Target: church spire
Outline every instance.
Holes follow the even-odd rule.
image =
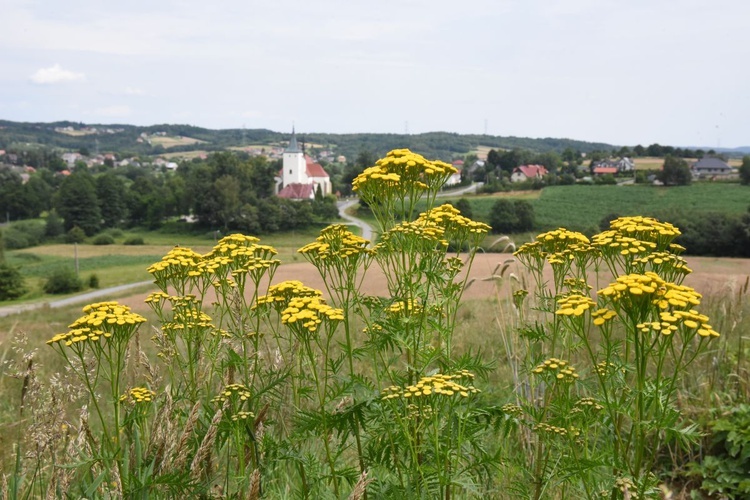
[[[300,150],[297,142],[294,125],[293,128],[291,138],[288,146],[285,151],[287,153],[298,153],[301,151]]]

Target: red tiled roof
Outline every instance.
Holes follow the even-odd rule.
[[[540,177],[548,174],[547,170],[544,166],[532,164],[533,165],[524,165],[517,167],[513,170],[514,173],[519,172],[523,173],[527,178]]]
[[[618,173],[618,168],[616,167],[596,167],[592,170],[594,174],[614,174]]]
[[[464,161],[459,159],[460,160],[454,160],[452,163],[452,165],[456,166],[465,164],[464,163]]]
[[[329,176],[325,171],[320,164],[316,163],[311,157],[307,156],[305,157],[307,169],[307,177],[323,177],[327,178]]]
[[[312,199],[314,195],[313,184],[292,183],[284,187],[278,194],[278,197],[290,199]]]

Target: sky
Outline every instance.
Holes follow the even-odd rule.
[[[750,43],[747,26],[750,7],[748,0],[271,0],[132,0],[117,2],[98,0],[0,0],[0,119],[36,122],[64,120],[142,125],[177,123],[212,128],[263,128],[282,131],[345,133],[361,132],[418,133],[433,131],[530,137],[555,137],[628,145],[657,143],[676,146],[738,147],[750,145]]]

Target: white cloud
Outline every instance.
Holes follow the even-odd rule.
[[[133,96],[143,96],[147,93],[143,89],[135,87],[129,87],[129,86],[124,89],[123,93],[126,95]]]
[[[125,105],[113,105],[95,109],[92,114],[97,116],[114,117],[124,117],[129,116],[132,112],[129,106]]]
[[[31,82],[38,84],[52,84],[85,81],[85,74],[63,69],[58,63],[54,65],[46,68],[39,68],[35,73],[30,76]]]

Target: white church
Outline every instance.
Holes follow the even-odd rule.
[[[294,129],[289,144],[283,154],[283,166],[279,175],[276,179],[276,190],[279,197],[290,199],[313,199],[319,186],[324,197],[333,193],[329,175],[325,171],[320,164],[316,163],[312,158],[306,155],[303,150],[299,148]]]

